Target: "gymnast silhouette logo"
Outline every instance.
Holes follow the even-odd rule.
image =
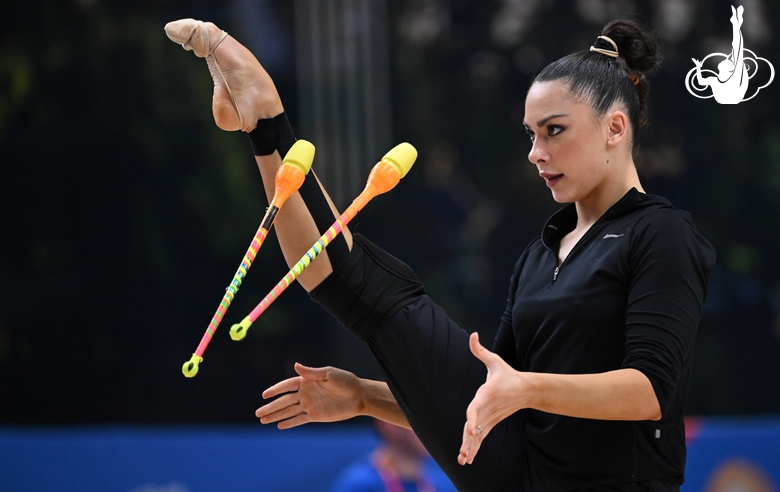
[[[757,95],[759,91],[770,84],[774,77],[774,68],[769,61],[758,56],[744,46],[741,30],[744,9],[741,5],[736,9],[732,6],[732,15],[730,19],[732,26],[732,52],[728,55],[721,53],[714,53],[709,55],[702,60],[692,59],[696,66],[688,72],[685,78],[685,84],[688,91],[696,97],[704,99],[712,97],[720,104],[737,104],[751,99]],[[768,81],[755,89],[749,97],[745,97],[748,91],[750,81],[759,71],[759,67],[764,65],[760,62],[765,63],[769,70],[769,76]],[[724,58],[717,65],[718,73],[708,69],[702,69],[703,64],[710,58]],[[695,92],[706,93],[710,87],[712,93],[708,95],[700,95]],[[712,75],[705,78],[704,74]]]

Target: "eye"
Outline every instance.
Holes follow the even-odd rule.
[[[562,132],[564,128],[558,125],[548,125],[547,128],[549,137],[550,136],[554,136]]]
[[[525,130],[531,142],[533,142],[535,137],[534,132],[533,132],[528,128],[526,126]]]

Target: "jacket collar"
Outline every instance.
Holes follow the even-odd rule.
[[[611,221],[630,214],[642,209],[653,207],[672,207],[671,203],[663,197],[642,193],[635,188],[631,188],[626,194],[606,211],[598,220],[591,229],[598,224]],[[542,241],[545,246],[552,251],[556,251],[561,238],[573,230],[577,223],[577,214],[575,204],[571,202],[553,214],[547,221],[542,232]]]

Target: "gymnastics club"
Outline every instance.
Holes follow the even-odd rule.
[[[347,209],[306,253],[302,257],[287,274],[246,318],[231,327],[230,336],[235,342],[244,339],[249,328],[258,318],[326,247],[370,200],[377,196],[393,189],[408,172],[417,158],[417,150],[410,144],[404,142],[391,149],[372,170],[369,176],[364,190]]]
[[[274,195],[261,224],[248,249],[242,262],[238,268],[203,336],[195,352],[189,360],[183,364],[182,371],[185,377],[192,378],[197,374],[199,365],[203,360],[202,356],[225,314],[265,239],[279,211],[288,198],[300,188],[311,167],[315,152],[315,148],[310,142],[303,140],[297,140],[284,157],[283,164],[276,173]]]

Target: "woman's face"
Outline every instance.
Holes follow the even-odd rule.
[[[610,179],[610,169],[607,148],[608,129],[606,124],[595,120],[590,105],[572,97],[565,83],[560,81],[534,83],[529,91],[526,99],[524,125],[532,141],[532,147],[528,159],[534,164],[552,192],[554,200],[561,203],[584,201]]]

